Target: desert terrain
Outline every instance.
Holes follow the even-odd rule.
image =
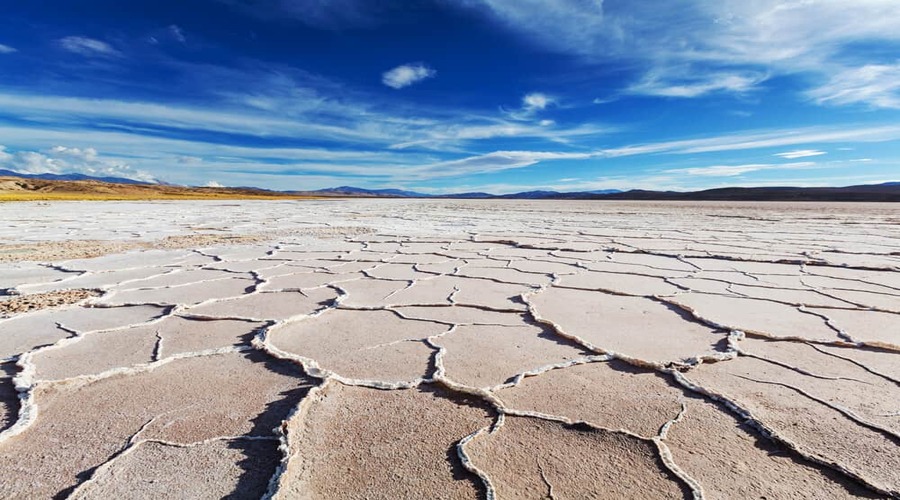
[[[892,204],[409,200],[26,202],[0,204],[0,497],[5,498],[646,498],[899,498],[900,479],[900,208]]]
[[[294,199],[315,197],[251,188],[205,187],[190,187],[152,183],[148,184],[138,183],[128,184],[95,180],[50,180],[0,175],[0,202],[21,201],[74,201],[97,200],[183,200],[250,199]]]

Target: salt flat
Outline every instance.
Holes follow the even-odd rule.
[[[194,498],[793,498],[900,498],[900,207],[875,204],[704,203],[412,200],[327,200],[319,201],[24,203],[0,205],[0,384],[0,498],[143,498],[160,495]]]

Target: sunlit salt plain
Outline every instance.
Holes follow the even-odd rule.
[[[0,311],[0,498],[152,498],[589,498],[878,498],[900,496],[900,210],[894,205],[410,200],[329,200],[269,202],[25,203],[0,205]]]

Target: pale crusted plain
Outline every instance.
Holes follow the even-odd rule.
[[[0,390],[0,498],[141,498],[165,496],[199,498],[883,498],[900,496],[900,213],[893,205],[863,204],[561,202],[414,200],[331,200],[313,201],[30,203],[4,205],[6,225],[0,229],[0,309]]]

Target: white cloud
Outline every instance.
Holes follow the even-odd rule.
[[[425,176],[429,178],[487,173],[531,166],[543,161],[562,160],[582,160],[598,156],[594,153],[547,152],[537,151],[496,151],[487,154],[477,155],[455,160],[445,161],[419,167],[405,169],[404,172],[414,175]]]
[[[889,65],[873,64],[843,69],[829,76],[827,82],[807,92],[807,95],[819,104],[833,104],[842,105],[863,103],[874,107],[900,109],[900,63]]]
[[[221,188],[226,187],[213,179],[205,184],[205,187],[214,188]]]
[[[699,167],[665,170],[669,173],[681,173],[694,176],[735,176],[772,167],[771,165],[761,164],[749,164],[745,165],[737,165],[733,166],[719,165],[704,167]]]
[[[438,179],[528,167],[542,162],[602,160],[611,157],[653,154],[687,154],[834,142],[878,142],[900,140],[900,127],[828,128],[780,129],[588,151],[492,151],[460,154],[463,150],[434,152],[385,150],[376,143],[357,150],[340,150],[307,148],[234,146],[157,136],[137,129],[129,133],[93,130],[88,127],[71,127],[62,131],[53,125],[0,125],[0,136],[18,151],[38,152],[39,156],[22,157],[16,160],[33,169],[40,167],[45,171],[61,168],[60,161],[77,164],[95,155],[102,160],[103,155],[91,148],[56,148],[61,144],[91,144],[120,163],[125,163],[133,169],[152,173],[155,177],[179,184],[201,185],[211,179],[231,185],[256,185],[275,188],[302,187],[313,176],[342,179],[341,184],[368,183],[373,179],[400,181]],[[452,129],[458,137],[497,137],[497,129]],[[509,130],[510,137],[527,137],[540,131],[542,127],[511,124],[522,129]],[[478,140],[453,137],[435,137],[437,143],[445,145],[457,140]],[[716,179],[711,175],[685,175],[683,171],[677,178]],[[624,177],[624,181],[607,187],[637,186]],[[0,153],[0,164],[8,168],[10,152],[6,152],[7,159]],[[95,108],[111,107],[111,102],[94,103]],[[628,175],[641,176],[640,169]],[[603,131],[592,130],[584,133],[598,134]],[[574,130],[562,133],[580,133]]]
[[[16,52],[18,50],[10,46],[4,44],[0,44],[0,54],[8,54]]]
[[[240,96],[228,96],[229,104],[218,107],[198,107],[124,101],[112,99],[91,99],[45,95],[7,94],[0,92],[0,108],[7,114],[20,117],[28,122],[52,125],[64,124],[90,129],[98,122],[115,124],[118,128],[142,135],[152,135],[154,129],[215,132],[255,137],[285,137],[340,141],[348,145],[389,147],[397,150],[418,147],[444,151],[456,150],[461,143],[479,141],[498,137],[521,138],[536,138],[562,143],[576,137],[585,137],[609,132],[611,128],[600,126],[581,126],[561,127],[534,124],[530,125],[497,118],[475,116],[460,112],[434,114],[428,110],[420,110],[425,118],[405,117],[406,111],[397,110],[397,115],[384,113],[348,99],[306,98],[307,94],[279,96],[244,94]],[[249,99],[256,105],[246,104]]]
[[[437,149],[445,149],[457,143],[498,138],[537,138],[566,145],[572,138],[596,136],[609,133],[615,129],[611,127],[597,126],[579,126],[564,128],[554,128],[551,120],[544,120],[535,125],[502,121],[486,125],[476,124],[470,124],[462,125],[437,123],[425,130],[419,131],[424,137],[409,141],[392,144],[391,149],[405,149],[416,146]]]
[[[695,167],[665,170],[664,173],[681,174],[685,174],[691,176],[716,177],[729,177],[762,170],[783,170],[804,169],[816,167],[817,164],[813,162],[795,162],[784,164],[756,164],[734,165],[718,165],[703,167]]]
[[[512,110],[506,110],[501,108],[504,113],[510,118],[518,121],[527,121],[532,120],[537,113],[546,109],[550,106],[556,103],[556,98],[541,92],[531,92],[523,96],[520,108]],[[541,120],[540,124],[552,124],[552,120]]]
[[[615,19],[605,15],[602,0],[473,0],[468,4],[484,7],[489,13],[511,29],[522,32],[550,47],[582,54],[591,54],[600,49],[603,42],[614,39],[623,34]]]
[[[626,61],[641,74],[630,90],[657,95],[691,97],[714,91],[744,93],[770,76],[804,74],[815,87],[810,96],[817,102],[835,104],[863,103],[876,107],[898,108],[897,70],[895,61],[860,61],[851,46],[856,43],[895,44],[900,40],[900,3],[895,0],[717,0],[683,0],[672,2],[641,2],[620,0],[467,0],[466,5],[478,8],[503,26],[550,50],[577,56],[592,62]],[[692,73],[702,75],[696,79],[690,79]]]
[[[696,71],[692,76],[678,79],[672,71],[666,72],[653,72],[648,74],[639,82],[626,89],[628,93],[669,97],[691,98],[714,92],[744,93],[753,89],[760,83],[767,79],[767,75],[760,73],[719,73],[705,74],[701,71]]]
[[[400,89],[411,85],[432,77],[436,76],[436,71],[428,67],[421,63],[411,63],[398,66],[382,74],[382,80],[383,84],[395,89]]]
[[[51,149],[54,144],[84,142],[102,145],[101,149],[110,154],[145,159],[157,159],[165,165],[188,165],[192,167],[202,165],[205,158],[244,159],[260,163],[273,162],[317,161],[322,162],[342,162],[353,161],[379,163],[400,163],[405,157],[413,161],[421,161],[416,155],[394,153],[368,149],[355,151],[346,151],[325,149],[284,147],[280,148],[236,146],[168,138],[133,133],[111,132],[81,129],[63,131],[50,128],[0,125],[0,136],[21,145],[23,149]]]
[[[394,163],[364,164],[339,164],[305,163],[270,165],[246,162],[219,165],[227,172],[254,172],[264,175],[339,175],[389,179],[393,181],[423,181],[490,173],[532,166],[545,161],[572,160],[583,160],[596,156],[596,153],[581,153],[530,151],[494,151],[487,153],[468,156],[463,158],[425,163],[398,164]]]
[[[260,175],[260,179],[243,183],[277,188],[284,187],[285,182],[306,182],[309,176],[345,176],[343,183],[351,183],[353,178],[403,180],[424,180],[493,172],[526,167],[545,161],[564,160],[582,160],[601,155],[595,152],[495,151],[448,159],[446,153],[437,157],[417,152],[398,153],[374,149],[356,151],[232,146],[116,132],[81,130],[62,131],[42,128],[27,128],[0,125],[0,136],[17,144],[23,144],[44,152],[58,160],[71,161],[74,156],[90,157],[93,150],[89,148],[54,148],[55,144],[89,141],[110,154],[128,158],[128,164],[137,169],[151,171],[158,178],[181,184],[202,184],[213,178],[231,185],[241,185],[234,179],[242,175]],[[271,182],[265,179],[280,179]]]
[[[19,151],[12,153],[7,153],[4,148],[0,146],[0,168],[28,174],[37,174],[48,173],[57,174],[76,173],[98,177],[119,177],[150,182],[154,181],[153,176],[146,172],[134,169],[129,164],[114,158],[101,157],[94,148],[74,148],[62,146],[55,146],[43,152],[33,151]]]
[[[61,146],[56,146],[50,149],[50,152],[57,156],[71,158],[85,162],[93,162],[97,160],[98,156],[97,150],[93,148],[84,148],[84,149]]]
[[[523,110],[527,112],[531,112],[543,110],[549,105],[554,102],[553,98],[545,94],[537,92],[533,92],[525,95],[523,98]]]
[[[882,126],[853,128],[849,127],[832,128],[814,127],[791,129],[778,129],[766,131],[748,132],[696,139],[660,142],[606,149],[602,151],[609,157],[659,153],[686,154],[742,150],[773,147],[780,147],[807,144],[845,142],[886,142],[900,139],[900,126]]]
[[[93,56],[108,57],[117,57],[123,55],[106,42],[90,38],[78,36],[68,36],[59,40],[59,43],[62,48],[70,52],[89,57]]]
[[[8,113],[18,113],[32,121],[38,122],[80,124],[88,126],[99,120],[119,121],[121,126],[132,124],[140,130],[151,126],[187,130],[200,130],[247,135],[274,136],[301,135],[305,137],[370,140],[383,135],[378,129],[370,124],[366,127],[338,126],[293,119],[289,116],[237,110],[208,109],[195,107],[124,101],[112,99],[93,99],[40,95],[0,94],[0,106]]]
[[[565,179],[544,183],[522,184],[503,183],[458,185],[452,188],[432,189],[413,187],[415,191],[447,193],[470,192],[486,192],[496,194],[505,194],[541,190],[549,190],[563,192],[573,192],[611,189],[678,190],[685,190],[693,186],[683,183],[692,179],[683,176],[665,175],[654,174],[650,175],[631,175],[624,176],[608,176],[585,180],[575,179],[573,183]]]
[[[823,155],[827,153],[819,150],[806,149],[808,150],[798,150],[779,153],[773,155],[775,156],[787,159],[795,159]]]

